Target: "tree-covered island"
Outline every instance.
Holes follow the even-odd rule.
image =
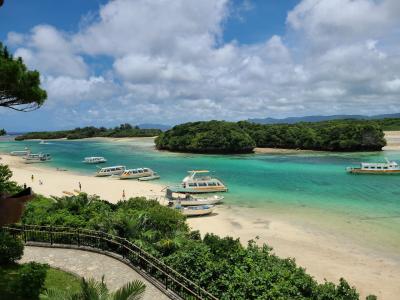
[[[112,137],[116,138],[129,137],[149,137],[158,136],[162,131],[158,129],[142,129],[137,126],[133,126],[129,124],[122,124],[114,128],[106,129],[108,128],[102,127],[98,128],[94,127],[88,127],[78,128],[71,130],[58,131],[38,132],[32,132],[16,137],[15,140],[40,139],[44,140],[47,139],[59,139],[64,138],[71,139],[79,139],[97,137]]]
[[[272,125],[258,124],[242,121],[236,123],[223,121],[194,122],[178,125],[167,131],[160,134],[155,141],[157,149],[181,152],[206,153],[250,153],[256,147],[314,150],[327,151],[380,151],[386,144],[383,131],[378,122],[366,120],[336,120],[323,122],[290,124],[276,124]]]

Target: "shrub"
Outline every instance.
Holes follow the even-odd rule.
[[[19,279],[17,282],[18,288],[14,290],[18,292],[21,299],[29,299],[34,300],[39,299],[40,294],[43,289],[47,271],[49,266],[47,265],[32,262],[30,263],[24,264],[21,268],[19,272]]]
[[[27,300],[37,300],[44,287],[45,280],[47,272],[48,265],[32,262],[27,264],[17,265],[13,265],[1,268],[0,269],[0,299]]]
[[[15,238],[8,233],[4,232],[5,231],[0,231],[0,265],[3,265],[13,263],[21,258],[23,253],[24,246],[20,238]]]

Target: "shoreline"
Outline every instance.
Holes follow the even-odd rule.
[[[328,153],[341,153],[343,152],[338,152],[318,150],[291,149],[290,149],[282,148],[254,147],[253,152],[247,154],[287,154]],[[68,140],[66,138],[54,139],[47,139],[44,141],[89,141],[112,142],[125,142],[145,140],[153,140],[157,137],[155,136],[151,137],[93,137],[80,139]],[[400,131],[384,131],[385,137],[387,141],[387,145],[381,149],[383,151],[400,151]],[[196,153],[183,152],[179,152],[164,150],[159,150],[154,146],[155,151],[178,154],[198,154]],[[30,141],[41,141],[41,139],[26,139],[19,142]]]
[[[296,223],[290,215],[284,216],[253,208],[224,204],[217,207],[213,216],[190,218],[186,221],[193,230],[199,230],[203,236],[209,231],[223,237],[228,235],[240,239],[243,244],[258,236],[258,244],[266,243],[275,249],[272,251],[281,257],[294,257],[299,266],[305,267],[308,273],[321,282],[325,279],[337,283],[340,277],[344,277],[351,285],[355,285],[363,297],[369,294],[375,294],[381,299],[396,299],[400,291],[398,280],[400,276],[400,255],[394,258],[389,256],[345,238],[338,232],[333,233],[316,226],[304,226],[304,224]],[[158,183],[120,180],[109,178],[92,177],[69,171],[62,172],[43,164],[24,164],[20,158],[3,154],[1,162],[9,165],[14,174],[12,180],[32,186],[35,192],[48,196],[66,196],[62,191],[74,192],[78,187],[78,182],[82,183],[82,191],[91,194],[96,194],[110,202],[116,202],[122,199],[122,190],[125,189],[126,198],[138,196],[161,199],[163,185]],[[33,183],[30,178],[33,173],[35,177]],[[43,180],[43,185],[39,185],[39,180]]]

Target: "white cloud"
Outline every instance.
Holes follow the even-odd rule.
[[[39,25],[34,27],[29,35],[24,37],[25,43],[23,47],[17,49],[15,53],[16,56],[21,56],[31,68],[39,69],[44,73],[48,75],[54,75],[78,77],[84,77],[88,75],[89,70],[83,58],[79,55],[77,55],[75,50],[69,39],[70,38],[52,26],[44,25]],[[15,41],[15,36],[21,37],[21,35],[12,34]]]
[[[48,93],[48,97],[53,101],[48,101],[49,105],[53,105],[56,106],[61,104],[68,105],[75,105],[83,101],[95,101],[100,103],[101,101],[108,100],[112,101],[112,97],[118,92],[117,87],[111,82],[102,77],[90,77],[86,79],[81,79],[64,76],[53,77],[51,76],[46,76],[43,81],[43,85]]]
[[[88,19],[78,32],[68,34],[48,25],[35,26],[29,34],[10,33],[8,39],[19,46],[16,53],[24,58],[30,66],[40,69],[44,78],[44,84],[49,93],[49,102],[61,103],[71,111],[71,118],[80,118],[86,122],[104,119],[117,121],[176,123],[200,119],[244,119],[251,117],[346,113],[379,113],[395,109],[398,103],[400,58],[397,54],[400,49],[400,40],[395,33],[400,23],[400,2],[396,0],[302,0],[287,16],[289,35],[275,35],[263,42],[251,45],[242,45],[238,42],[222,43],[222,36],[226,19],[232,14],[231,2],[227,0],[172,0],[147,1],[114,0],[101,7],[97,17]],[[105,55],[112,63],[104,64],[102,73],[97,71],[83,59],[90,56],[91,64],[101,64]],[[71,109],[79,103],[87,110]]]

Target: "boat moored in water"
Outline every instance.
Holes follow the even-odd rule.
[[[207,174],[210,172],[207,170],[194,170],[188,171],[189,175],[185,177],[182,181],[181,185],[173,187],[168,187],[172,192],[181,193],[208,193],[223,192],[227,192],[228,189],[221,180],[203,174]]]
[[[96,177],[104,177],[114,175],[121,175],[126,169],[126,167],[124,166],[113,166],[109,167],[101,168],[96,172]]]
[[[172,189],[167,188],[166,192],[165,197],[169,202],[176,203],[180,203],[181,206],[189,206],[210,205],[215,205],[219,203],[221,203],[224,198],[224,197],[219,195],[215,195],[207,197],[195,197],[191,194],[187,194],[182,197],[179,195],[183,195],[182,194],[178,194],[178,196],[174,196],[174,193],[170,190]]]
[[[152,176],[155,172],[149,168],[138,168],[136,169],[127,169],[120,175],[120,179],[136,179],[148,177]]]
[[[29,154],[23,157],[24,160],[25,158],[25,163],[28,164],[33,163],[37,163],[49,161],[52,159],[50,154],[46,153],[39,153],[37,154]]]
[[[83,161],[83,163],[92,164],[104,163],[108,160],[103,157],[85,157]]]
[[[386,163],[361,163],[360,167],[349,167],[346,169],[348,173],[355,174],[400,174],[400,166],[397,162],[386,159]]]

